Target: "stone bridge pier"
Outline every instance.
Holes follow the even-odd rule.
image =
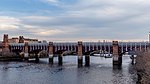
[[[49,59],[49,63],[52,64],[53,64],[53,49],[54,45],[53,47],[53,42],[49,42],[48,51]]]
[[[112,52],[113,50],[112,56],[113,54],[113,65],[115,66],[116,65],[121,66],[122,62],[122,56],[119,51],[119,48],[118,41],[113,41],[112,44],[113,49]]]
[[[85,55],[85,65],[86,67],[90,66],[90,55]]]
[[[83,45],[82,41],[79,41],[78,44],[78,67],[82,67],[83,65]]]
[[[29,60],[29,56],[28,47],[28,42],[25,42],[24,53],[24,59],[28,61]]]

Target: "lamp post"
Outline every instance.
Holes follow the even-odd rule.
[[[149,34],[149,38],[148,45],[149,49],[148,50],[150,49],[150,31]]]
[[[150,43],[150,31],[149,33],[149,45]]]

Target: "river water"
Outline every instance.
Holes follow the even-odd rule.
[[[40,62],[38,63],[34,63],[33,61],[29,62],[0,62],[0,84],[136,84],[137,78],[136,72],[133,65],[131,63],[131,59],[127,56],[123,56],[123,64],[121,69],[113,69],[112,66],[112,58],[96,57],[91,57],[91,65],[90,67],[86,67],[78,68],[77,65],[77,57],[75,56],[65,56],[67,57],[63,57],[63,66],[58,66],[57,59],[59,58],[55,57],[54,60],[54,65],[52,66],[48,64],[48,59],[40,59]]]

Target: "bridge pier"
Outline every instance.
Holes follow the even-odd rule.
[[[28,47],[28,42],[25,42],[25,47],[24,52],[25,52],[24,54],[24,58],[27,62],[29,58]]]
[[[78,44],[78,67],[82,67],[83,65],[83,48],[82,41],[79,41]]]
[[[35,61],[36,62],[38,63],[39,61],[39,56],[40,55],[36,54]]]
[[[90,66],[90,55],[85,55],[85,66],[88,66],[86,67]]]
[[[123,56],[119,55],[119,48],[118,41],[113,41],[113,65],[115,66],[116,65],[121,66],[122,62],[122,57]]]
[[[49,42],[48,52],[49,56],[49,63],[52,64],[53,64],[53,42]]]
[[[58,65],[61,66],[63,65],[63,58],[62,54],[58,54]]]

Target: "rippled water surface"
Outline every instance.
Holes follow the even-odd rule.
[[[48,64],[48,59],[40,59],[40,61],[39,63],[29,62],[0,62],[0,84],[136,84],[137,76],[136,77],[136,72],[133,65],[131,65],[131,61],[129,57],[128,56],[124,56],[123,58],[123,62],[122,69],[113,69],[112,66],[112,58],[108,58],[106,59],[102,57],[91,57],[91,65],[90,67],[86,67],[78,68],[77,65],[77,57],[75,56],[65,56],[67,57],[63,57],[63,66],[58,66],[57,62],[57,58],[58,57],[54,58],[54,65],[52,66]]]

